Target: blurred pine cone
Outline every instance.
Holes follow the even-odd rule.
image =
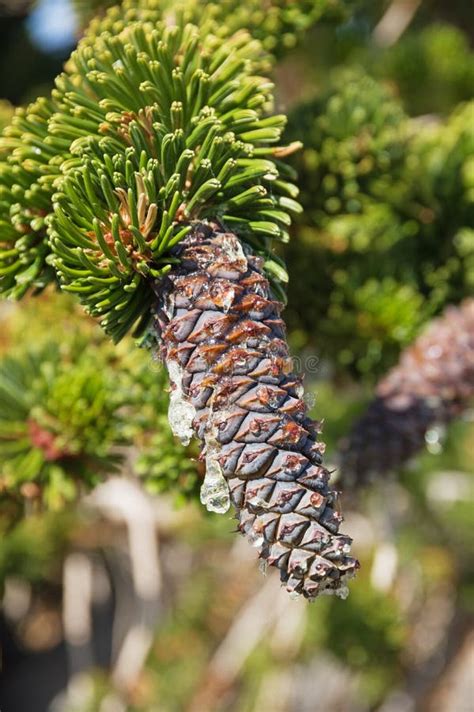
[[[320,426],[308,417],[300,379],[294,375],[280,315],[282,305],[272,299],[269,282],[262,272],[263,260],[250,254],[235,235],[215,225],[200,223],[179,245],[180,264],[158,288],[160,305],[156,316],[162,355],[167,366],[172,386],[170,398],[170,425],[185,444],[195,431],[203,446],[201,458],[206,459],[206,477],[200,497],[211,511],[225,512],[232,501],[237,510],[240,530],[257,548],[262,559],[277,567],[289,591],[312,599],[323,591],[346,594],[345,581],[354,574],[359,563],[348,555],[351,538],[337,534],[342,517],[337,508],[337,493],[328,487],[330,473],[322,465],[323,443],[316,441]]]
[[[429,327],[402,355],[399,362],[378,385],[375,398],[363,416],[356,424],[347,440],[342,443],[342,469],[345,482],[365,481],[372,475],[386,472],[397,468],[424,447],[427,430],[438,425],[444,425],[463,411],[474,396],[474,299],[467,299],[458,307],[449,306],[441,317],[431,322]]]

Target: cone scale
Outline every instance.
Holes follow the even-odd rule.
[[[337,506],[337,493],[329,487],[329,473],[322,463],[323,443],[317,440],[319,425],[308,417],[301,380],[293,372],[280,313],[282,305],[272,299],[270,285],[262,270],[262,260],[243,248],[238,238],[218,224],[198,223],[179,246],[180,265],[157,286],[158,301],[155,322],[161,353],[171,378],[170,423],[175,432],[185,443],[193,433],[200,439],[207,472],[201,495],[202,502],[212,511],[225,512],[231,502],[237,510],[238,529],[247,536],[267,563],[278,568],[288,591],[312,599],[324,591],[346,596],[346,580],[353,576],[358,566],[357,561],[348,555],[352,539],[338,533],[342,517]]]

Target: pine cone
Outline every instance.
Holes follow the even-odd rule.
[[[376,391],[377,396],[357,423],[347,441],[342,444],[342,471],[346,482],[362,482],[370,477],[399,467],[407,460],[423,448],[427,431],[437,425],[444,425],[463,411],[474,396],[474,299],[464,301],[459,307],[448,307],[440,318],[433,321],[429,327],[402,355],[399,363],[379,384]]]
[[[269,283],[262,271],[264,261],[244,250],[238,238],[218,225],[198,223],[177,248],[181,264],[157,287],[159,299],[156,317],[162,355],[171,377],[170,422],[174,432],[186,443],[194,432],[200,439],[207,472],[201,495],[202,500],[213,511],[226,511],[231,501],[236,506],[239,530],[249,538],[266,562],[278,568],[287,590],[311,599],[323,591],[346,595],[345,581],[356,572],[359,563],[348,555],[351,538],[337,534],[342,517],[337,508],[337,493],[329,488],[329,472],[322,464],[323,443],[317,441],[319,426],[307,416],[301,379],[294,375],[286,341],[284,324],[280,317],[281,304],[272,300]]]

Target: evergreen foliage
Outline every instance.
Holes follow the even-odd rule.
[[[119,409],[123,404],[110,370],[97,369],[98,359],[97,349],[90,345],[74,343],[62,352],[58,344],[52,343],[37,350],[32,349],[16,357],[12,355],[3,358],[0,370],[1,407],[0,412],[1,431],[0,450],[2,461],[2,486],[10,492],[28,492],[28,484],[34,482],[46,505],[54,508],[77,496],[77,485],[81,489],[93,486],[101,472],[112,470],[115,459],[113,447],[121,442],[120,432],[122,428]]]
[[[49,251],[46,238],[46,224],[45,219],[51,208],[52,176],[54,172],[48,162],[57,156],[47,143],[48,121],[52,112],[52,102],[46,99],[39,99],[26,109],[17,109],[10,125],[5,128],[0,140],[0,156],[4,157],[0,165],[0,293],[19,299],[30,289],[38,290],[54,279],[54,271],[45,263]]]
[[[368,53],[366,65],[369,71],[373,71],[376,76],[395,83],[407,111],[414,116],[427,113],[438,113],[449,114],[455,104],[472,99],[474,83],[474,59],[467,35],[454,25],[434,23],[420,30],[408,32],[401,40],[384,52]]]
[[[21,310],[16,309],[1,324],[6,353],[0,359],[0,453],[2,464],[0,471],[1,520],[4,525],[22,517],[24,503],[31,502],[34,509],[61,509],[68,501],[75,501],[103,478],[124,467],[124,461],[134,462],[134,472],[151,492],[172,491],[180,501],[195,495],[200,481],[192,447],[184,448],[172,437],[167,421],[168,399],[168,381],[164,367],[150,359],[149,353],[126,340],[118,347],[113,347],[97,326],[76,311],[64,296],[48,296],[27,302]]]
[[[2,243],[0,247],[0,291],[9,297],[20,298],[31,288],[37,291],[56,278],[49,259],[50,250],[45,227],[45,217],[50,212],[54,187],[60,184],[58,180],[61,163],[66,168],[71,142],[87,133],[97,135],[101,130],[107,113],[143,109],[157,103],[159,97],[149,89],[141,97],[138,87],[157,78],[143,68],[143,55],[133,77],[139,82],[122,106],[124,86],[109,97],[113,104],[105,109],[97,107],[96,101],[105,98],[97,72],[111,72],[106,60],[98,69],[94,64],[95,42],[104,32],[116,36],[137,21],[156,24],[153,42],[166,24],[193,22],[199,23],[202,38],[216,34],[222,41],[246,27],[264,44],[265,52],[250,45],[248,59],[252,58],[254,71],[260,68],[266,71],[273,56],[281,54],[295,43],[302,32],[321,18],[342,18],[347,10],[350,0],[308,0],[304,3],[290,3],[285,0],[272,3],[263,12],[259,2],[249,0],[237,6],[232,2],[214,3],[189,0],[171,4],[168,0],[127,0],[121,5],[107,8],[108,3],[80,3],[76,6],[80,16],[95,15],[100,8],[105,14],[94,19],[59,82],[59,99],[64,116],[47,125],[56,108],[51,100],[40,99],[25,109],[18,110],[11,126],[0,140],[0,154],[8,153],[8,163],[0,167],[0,225],[2,229]],[[174,85],[169,84],[161,97],[170,108],[173,101],[180,102],[183,85],[179,89],[175,81]],[[252,121],[247,115],[247,128],[239,116],[240,131],[236,131],[228,116],[223,124],[228,134],[233,130],[239,140],[243,131],[253,131]],[[249,104],[244,92],[241,101],[243,110],[251,111],[262,107],[255,95]],[[135,56],[146,49],[146,38],[135,41]],[[199,91],[202,109],[205,92],[211,88],[197,87],[196,80],[190,91]],[[97,52],[107,55],[107,40],[97,47]],[[208,46],[211,52],[217,48],[215,37]],[[243,37],[240,37],[241,49],[240,61],[244,60]],[[234,156],[236,147],[228,147],[227,157]],[[130,63],[126,59],[122,69],[130,69]],[[121,53],[110,36],[108,41]],[[274,135],[279,122],[271,125]],[[164,71],[172,71],[172,66],[168,64]],[[263,93],[268,95],[268,88],[262,86]],[[197,105],[191,110],[199,112]],[[115,61],[125,61],[116,56]]]
[[[207,21],[212,21],[220,33],[232,33],[244,28],[251,32],[252,36],[261,41],[263,46],[273,57],[278,58],[295,46],[305,31],[319,21],[340,21],[348,16],[349,10],[354,4],[354,0],[305,0],[296,3],[291,0],[268,0],[263,4],[258,0],[245,0],[239,3],[229,0],[218,2],[214,0],[187,0],[183,5],[187,21],[204,26]],[[86,26],[89,19],[93,19],[92,29],[97,26],[104,26],[101,16],[110,8],[106,22],[124,20],[128,22],[138,19],[146,19],[155,20],[164,15],[173,16],[181,4],[167,0],[126,0],[120,4],[114,3],[110,0],[74,0],[74,8],[82,25]]]
[[[313,325],[317,324],[318,350],[354,373],[373,376],[394,362],[401,348],[411,341],[426,321],[450,302],[458,302],[471,291],[474,279],[472,225],[473,221],[472,156],[474,148],[474,103],[467,103],[456,109],[446,122],[427,123],[409,119],[389,89],[360,70],[337,74],[326,94],[295,112],[290,121],[289,138],[299,135],[306,149],[293,160],[301,177],[303,213],[294,231],[295,237],[286,252],[293,269],[289,295],[289,323],[303,332],[306,341],[312,341]],[[316,278],[309,274],[315,264],[319,265]]]
[[[91,33],[74,54],[69,65],[73,71],[60,76],[53,97],[58,111],[48,120],[54,106],[45,101],[18,113],[3,142],[12,154],[3,172],[3,207],[5,234],[1,252],[3,271],[0,288],[8,295],[20,298],[30,286],[43,287],[51,275],[49,265],[52,261],[67,288],[78,292],[92,314],[100,316],[107,331],[118,341],[139,318],[145,324],[152,291],[143,284],[169,271],[171,249],[186,234],[190,221],[211,215],[224,219],[267,259],[266,267],[277,285],[287,278],[281,263],[270,257],[271,239],[286,240],[290,213],[299,210],[292,173],[279,158],[297,147],[279,148],[277,144],[286,119],[282,116],[267,114],[271,101],[271,83],[254,73],[263,54],[260,45],[243,32],[223,40],[206,31],[201,41],[198,29],[190,25],[168,27],[163,23],[131,22],[117,35]],[[53,185],[60,189],[54,196],[56,215],[50,224],[55,257],[51,259],[44,225]],[[35,135],[24,132],[32,123]]]
[[[81,47],[72,59],[87,79],[83,92],[75,90],[74,78],[59,77],[55,99],[62,110],[50,121],[53,140],[71,144],[72,159],[67,162],[66,177],[55,199],[55,215],[51,223],[51,242],[55,255],[54,262],[65,288],[77,292],[92,315],[99,316],[105,329],[118,341],[143,315],[146,322],[152,294],[149,282],[166,274],[173,262],[172,249],[188,232],[191,221],[212,216],[223,220],[267,258],[267,269],[278,279],[286,276],[280,265],[269,257],[271,239],[287,240],[288,213],[300,209],[294,198],[298,191],[286,178],[293,175],[277,157],[293,149],[276,148],[285,120],[283,116],[266,116],[271,86],[265,79],[255,75],[254,57],[259,55],[260,47],[241,32],[224,42],[208,33],[202,45],[197,28],[188,25],[181,29],[142,23],[129,26],[115,38],[103,33],[93,46]],[[94,115],[90,105],[92,92],[100,106]],[[94,140],[94,132],[105,137]]]

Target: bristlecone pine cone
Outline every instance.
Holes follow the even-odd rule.
[[[396,469],[425,446],[427,431],[434,427],[446,424],[465,410],[474,396],[474,299],[468,299],[458,307],[449,306],[441,317],[433,321],[428,328],[402,355],[399,362],[378,385],[375,398],[341,447],[341,464],[344,482],[348,484],[366,481],[375,475]]]
[[[156,318],[162,356],[168,368],[172,385],[170,397],[170,424],[185,443],[195,433],[200,440],[207,473],[201,496],[209,510],[224,512],[232,501],[237,511],[238,529],[249,538],[267,563],[278,568],[288,591],[312,599],[324,590],[345,597],[347,579],[354,575],[359,563],[349,555],[351,538],[338,532],[342,517],[337,508],[337,493],[329,488],[329,472],[322,464],[323,443],[317,440],[319,425],[308,417],[301,380],[293,373],[280,312],[283,306],[272,299],[269,283],[262,270],[263,260],[250,253],[233,233],[227,232],[219,225],[198,223],[176,249],[182,263],[159,285]]]

